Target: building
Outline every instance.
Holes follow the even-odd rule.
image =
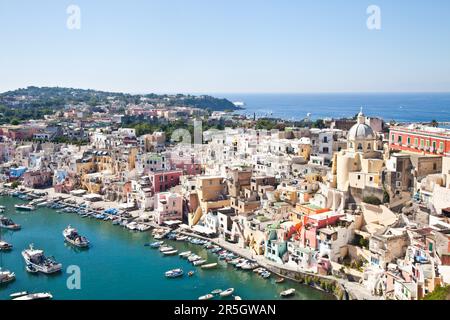
[[[183,220],[183,199],[181,195],[175,193],[167,192],[162,192],[155,195],[155,221],[160,225],[169,220]]]

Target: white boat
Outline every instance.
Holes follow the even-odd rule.
[[[216,289],[210,292],[212,293],[210,294],[217,295],[219,294],[224,291],[221,289]]]
[[[184,273],[182,269],[172,269],[174,270],[170,270],[165,273],[165,275],[166,277],[171,278],[181,277]]]
[[[15,209],[17,210],[24,211],[32,211],[36,209],[34,206],[30,205],[15,205]]]
[[[258,267],[258,264],[255,262],[248,262],[246,263],[245,263],[241,265],[241,269],[246,270],[252,270]]]
[[[166,256],[174,255],[179,252],[177,251],[179,250],[172,250],[168,251],[165,251],[162,253]]]
[[[0,268],[0,284],[3,284],[8,283],[15,280],[15,273],[7,270],[1,270]]]
[[[241,300],[243,299],[239,296],[235,296],[234,299],[235,300]]]
[[[86,237],[80,235],[77,230],[69,225],[63,232],[63,235],[66,241],[71,244],[78,247],[83,248],[89,247],[90,243]]]
[[[177,236],[176,239],[178,241],[185,241],[189,238],[186,236]]]
[[[13,246],[7,242],[0,240],[0,251],[7,251],[11,250]]]
[[[286,290],[280,293],[280,296],[283,297],[288,297],[294,295],[296,291],[296,290],[292,288],[287,290]]]
[[[186,258],[192,254],[192,252],[190,251],[186,251],[181,253],[178,255],[182,258]]]
[[[24,292],[18,292],[11,294],[10,293],[10,298],[15,298],[27,295],[29,293],[26,291],[22,291]]]
[[[29,294],[12,299],[15,300],[28,301],[31,300],[44,300],[51,299],[54,297],[49,293],[32,293],[34,294]]]
[[[134,230],[138,230],[138,224],[135,222],[131,222],[127,224],[126,227],[128,229],[134,231]]]
[[[206,263],[206,260],[204,259],[199,259],[201,260],[197,260],[193,262],[194,267],[195,266],[199,266]]]
[[[13,222],[10,218],[6,217],[7,216],[0,215],[0,228],[16,231],[21,229],[21,227],[20,225]]]
[[[209,300],[213,298],[215,296],[211,294],[207,294],[203,296],[201,296],[197,299],[200,300]]]
[[[43,250],[38,250],[34,249],[32,243],[29,248],[22,251],[22,255],[27,265],[30,265],[38,271],[46,274],[50,274],[58,272],[62,270],[62,264],[58,263],[52,259],[45,256]]]
[[[159,250],[159,251],[163,253],[169,251],[173,251],[174,249],[174,248],[170,246],[164,246],[166,245],[162,246],[161,246]]]
[[[136,228],[138,229],[136,230],[143,232],[148,231],[151,227],[151,226],[144,224],[138,224]]]
[[[191,254],[188,258],[188,260],[189,262],[193,262],[201,259],[201,257],[195,254]]]
[[[229,289],[222,291],[219,295],[222,297],[227,297],[233,294],[234,290],[234,288],[229,288]]]
[[[201,268],[204,269],[212,269],[216,267],[217,267],[218,263],[209,263],[211,264],[202,265]]]

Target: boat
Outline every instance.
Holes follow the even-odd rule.
[[[26,266],[26,271],[30,273],[37,273],[38,271],[33,265],[29,264],[28,264]]]
[[[219,294],[222,297],[227,297],[233,294],[234,290],[234,288],[230,288],[225,290]]]
[[[280,277],[276,279],[275,282],[276,283],[282,283],[286,280],[284,278]]]
[[[212,293],[210,294],[217,295],[223,292],[223,290],[221,289],[216,289],[210,292]]]
[[[15,300],[21,300],[25,301],[32,300],[46,300],[51,299],[54,297],[49,293],[32,293],[34,294],[29,294],[12,299]]]
[[[191,254],[188,258],[188,260],[189,262],[193,262],[201,259],[201,257],[195,254]]]
[[[241,300],[243,299],[239,296],[235,296],[234,299],[235,300]]]
[[[15,209],[21,211],[34,211],[36,208],[34,206],[30,205],[15,205]]]
[[[23,296],[28,295],[28,292],[26,291],[22,291],[24,292],[18,292],[11,294],[10,293],[10,298],[15,298]]]
[[[165,273],[165,276],[169,278],[174,278],[181,277],[184,273],[182,269],[172,269],[174,270],[170,270]]]
[[[0,228],[16,231],[21,229],[21,227],[20,225],[13,222],[10,218],[6,217],[7,216],[0,215]]]
[[[174,249],[174,248],[170,246],[164,245],[165,246],[161,246],[159,250],[160,252],[165,253],[163,252],[173,251]]]
[[[189,277],[193,276],[195,273],[195,271],[189,271],[188,274]]]
[[[209,300],[213,298],[215,296],[211,294],[207,294],[202,296],[201,296],[197,299],[200,300]]]
[[[0,251],[8,251],[12,250],[13,246],[7,242],[0,240]]]
[[[292,288],[281,292],[280,295],[282,297],[288,297],[294,295],[296,290]]]
[[[255,262],[247,262],[241,265],[241,269],[246,270],[252,270],[258,267],[258,264]]]
[[[15,273],[7,270],[4,270],[0,269],[0,285],[3,284],[11,282],[15,280]]]
[[[43,250],[38,250],[34,249],[33,245],[31,243],[29,249],[22,250],[22,255],[27,265],[31,265],[39,271],[45,274],[50,274],[58,272],[62,270],[62,264],[58,263],[52,259],[45,256]]]
[[[209,263],[211,264],[202,265],[201,268],[204,269],[212,269],[216,267],[217,267],[218,263]]]
[[[186,236],[177,236],[176,239],[178,241],[186,241],[188,237]]]
[[[261,275],[262,277],[266,279],[270,277],[271,275],[271,273],[267,271],[265,273],[264,271]]]
[[[201,260],[197,260],[193,262],[194,267],[195,266],[199,266],[206,263],[206,260],[204,259],[199,259]]]
[[[65,241],[77,247],[82,248],[88,248],[90,243],[86,237],[80,235],[77,230],[69,225],[63,232],[63,234]]]
[[[165,251],[162,253],[166,256],[174,255],[179,252],[177,251],[179,250],[172,250],[168,251]]]
[[[159,248],[163,243],[164,245],[164,241],[156,241],[158,242],[154,242],[149,245],[151,248]]]
[[[181,253],[178,255],[182,258],[186,258],[192,254],[192,252],[190,251],[186,251]]]

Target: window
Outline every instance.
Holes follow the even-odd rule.
[[[407,144],[410,145],[411,143],[411,139],[409,136],[407,139]]]
[[[414,146],[417,147],[418,145],[418,138],[415,138],[414,141]]]
[[[444,150],[444,143],[442,142],[440,142],[439,147],[439,151],[443,152]]]
[[[437,151],[437,145],[436,141],[433,141],[432,144],[434,152],[435,151]]]
[[[371,176],[370,178],[369,176],[369,181],[372,182],[373,182],[374,178]]]
[[[392,143],[394,143],[395,139],[395,135],[393,134],[392,133],[391,138]]]
[[[363,147],[361,143],[359,143],[358,146],[358,150],[363,150]]]
[[[421,147],[424,147],[424,141],[425,140],[421,139],[420,144]]]
[[[398,138],[398,143],[401,144],[402,142],[402,136],[399,135]]]
[[[361,180],[361,175],[358,175],[357,178],[359,180]]]

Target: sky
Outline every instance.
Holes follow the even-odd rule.
[[[450,1],[446,0],[308,0],[116,0],[112,1],[96,0],[0,0],[0,92],[28,86],[56,86],[94,89],[135,93],[245,93],[394,92],[450,92]],[[367,9],[371,4],[380,7],[381,30],[370,30],[367,26]],[[69,29],[67,25],[69,5],[77,5],[80,10],[80,29]]]

